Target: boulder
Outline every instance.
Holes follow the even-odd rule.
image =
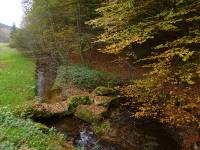
[[[67,102],[68,101],[63,101],[63,102],[52,104],[43,103],[37,102],[28,107],[24,113],[28,114],[26,115],[30,115],[34,118],[47,118],[55,116],[62,116],[70,114],[69,110],[68,112],[69,106]]]
[[[111,97],[105,96],[94,96],[90,99],[95,103],[93,104],[100,106],[109,107],[111,101]]]
[[[107,110],[106,108],[102,106],[90,105],[81,105],[77,107],[75,112],[75,116],[80,119],[85,121],[86,122],[90,123],[97,122],[101,121],[106,115],[107,114]]]
[[[115,106],[116,106],[116,107],[120,105],[120,98],[119,97],[115,97],[103,96],[90,96],[90,98],[94,103],[96,105],[100,106],[109,107],[110,105]]]
[[[91,102],[89,96],[75,95],[76,96],[72,96],[68,97],[68,100],[67,101],[69,105],[69,110],[72,112],[74,112],[76,107],[78,107],[80,105],[87,105],[91,104]]]
[[[117,92],[112,88],[104,87],[98,87],[93,91],[94,95],[99,96],[104,96],[113,95]]]

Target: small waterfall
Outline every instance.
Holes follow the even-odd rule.
[[[44,87],[45,81],[44,72],[38,70],[37,73],[37,80],[38,78],[37,83],[37,98],[41,99],[42,101],[44,92]]]
[[[75,145],[78,147],[86,147],[86,149],[89,149],[93,147],[93,150],[95,145],[98,146],[99,146],[98,142],[93,132],[89,131],[85,126],[83,126],[80,132],[80,137],[79,139],[75,141]],[[102,150],[104,150],[103,148]]]

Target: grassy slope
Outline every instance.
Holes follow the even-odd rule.
[[[11,104],[15,105],[20,103],[34,98],[35,83],[35,79],[34,75],[35,67],[34,63],[24,58],[20,53],[15,50],[17,49],[12,49],[7,46],[7,44],[1,44],[0,42],[0,105],[4,105]]]
[[[0,44],[0,150],[14,150],[26,148],[35,148],[38,150],[62,150],[65,142],[64,136],[51,131],[51,130],[46,134],[42,132],[40,125],[35,123],[29,119],[28,120],[15,116],[11,110],[12,107],[13,109],[16,105],[21,107],[20,103],[32,100],[34,97],[35,82],[34,73],[35,67],[34,63],[26,59],[15,49],[11,49],[5,44]]]

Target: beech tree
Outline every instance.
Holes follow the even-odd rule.
[[[133,114],[137,117],[151,116],[160,119],[161,122],[166,122],[176,126],[184,126],[190,125],[191,122],[199,122],[197,111],[195,111],[198,107],[200,97],[199,93],[194,90],[199,89],[200,69],[200,53],[199,49],[200,39],[200,16],[200,2],[197,0],[163,0],[159,1],[153,0],[110,0],[103,6],[97,9],[102,16],[88,22],[86,23],[98,28],[104,28],[104,33],[99,36],[96,42],[105,43],[108,45],[104,48],[99,50],[102,52],[116,54],[125,53],[135,63],[145,62],[145,67],[151,68],[151,70],[143,80],[135,80],[133,84],[122,88],[122,94],[124,95],[130,100],[126,105],[131,105],[135,109],[136,104],[140,104],[137,113]],[[148,55],[142,59],[137,56],[135,47],[147,44],[150,43],[151,47],[146,47]]]

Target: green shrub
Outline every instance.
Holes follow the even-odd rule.
[[[63,66],[59,67],[56,80],[54,87],[58,87],[63,85],[63,84],[67,82],[72,84],[80,88],[94,89],[95,88],[99,86],[109,86],[107,85],[111,82],[116,82],[118,78],[119,77],[115,74],[112,74],[105,71],[102,71],[94,70],[90,68],[85,66],[73,65],[71,66],[67,66],[69,67]]]

